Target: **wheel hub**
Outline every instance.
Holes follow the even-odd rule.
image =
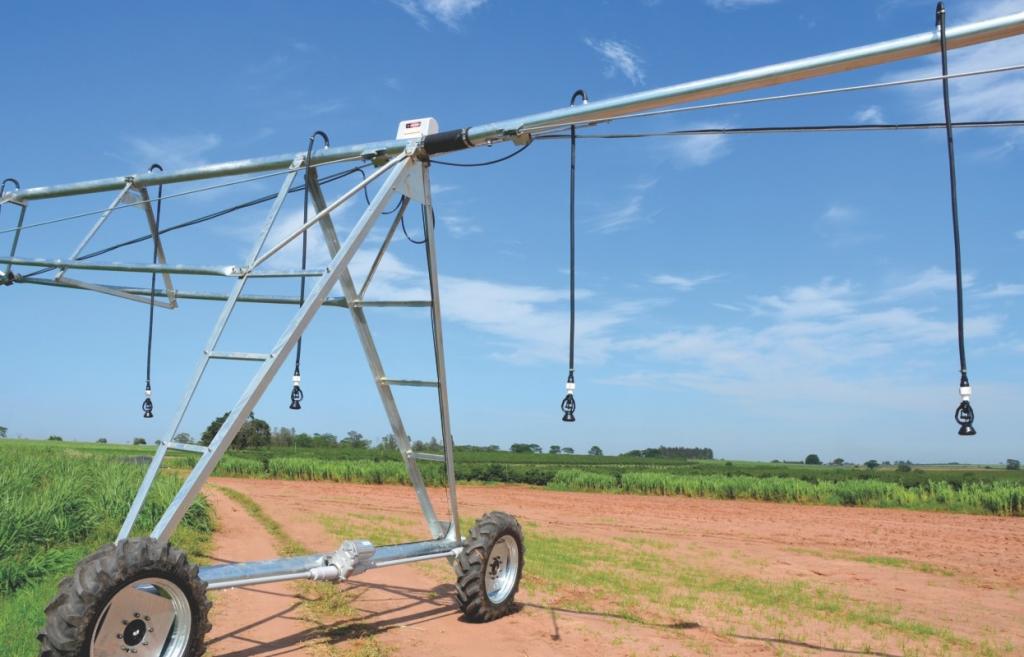
[[[514,537],[510,535],[504,535],[497,540],[491,550],[488,560],[485,577],[486,590],[489,600],[494,604],[501,604],[511,594],[516,582],[519,566],[519,547]]]
[[[100,615],[93,632],[90,657],[184,657],[191,631],[192,617],[188,601],[181,589],[174,582],[161,578],[148,578],[128,584],[115,593]]]

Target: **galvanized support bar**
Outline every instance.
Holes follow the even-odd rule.
[[[553,125],[582,124],[609,120],[644,111],[877,65],[938,52],[940,47],[938,31],[931,30],[919,34],[868,45],[751,69],[575,106],[467,128],[462,133],[464,139],[449,139],[452,149],[485,146],[504,141]],[[139,187],[286,169],[298,157],[304,157],[305,153],[241,160],[174,171],[141,173],[131,177]],[[952,27],[947,30],[948,49],[955,49],[1024,34],[1024,11],[1009,15]],[[346,160],[365,160],[402,154],[410,144],[406,141],[389,140],[325,148],[313,154],[311,162],[315,164]],[[53,186],[31,188],[12,192],[4,197],[20,201],[117,190],[130,178],[119,177]]]
[[[373,261],[359,292],[360,298],[364,297],[369,286],[387,250],[398,227],[402,221],[407,207],[409,203],[408,197],[403,197],[401,204],[391,225]]]
[[[143,203],[142,207],[146,215],[151,234],[153,239],[156,258],[156,263],[166,265],[167,261],[164,251],[156,217],[152,207],[152,203],[148,191],[144,186],[137,189]],[[164,272],[162,276],[170,304],[173,308],[177,306],[174,294],[174,289],[171,277],[168,272]]]
[[[39,266],[53,268],[100,271],[149,273],[208,276],[239,278],[246,275],[250,278],[271,278],[316,277],[323,275],[324,270],[273,270],[246,272],[245,268],[235,265],[213,266],[178,265],[139,263],[111,263],[68,260],[53,260],[7,257],[0,257],[0,264],[19,266]]]
[[[437,454],[421,452],[411,452],[410,455],[416,460],[440,462],[445,462],[445,456],[442,454]]]
[[[244,352],[215,352],[206,352],[207,359],[216,360],[256,361],[264,361],[270,359],[273,354]]]
[[[451,520],[447,538],[454,540],[460,538],[459,530],[454,451],[454,444],[451,429],[443,340],[435,234],[434,229],[435,225],[429,176],[429,163],[423,163],[419,172],[422,178],[422,190],[424,194],[422,220],[431,303],[430,310],[438,394],[438,401],[448,489]]]
[[[130,179],[123,187],[113,201],[97,220],[69,257],[69,260],[74,261],[95,235],[115,209],[120,205],[124,198],[133,188],[133,183]],[[61,268],[55,277],[55,280],[59,280],[64,276],[65,268]]]
[[[437,381],[406,379],[398,379],[385,377],[381,377],[379,380],[383,385],[394,386],[425,387],[432,387],[436,388],[439,385]]]
[[[403,176],[407,175],[412,163],[410,156],[400,158],[399,164],[389,166],[392,172],[327,268],[328,273],[318,279],[310,291],[306,300],[288,325],[271,351],[272,357],[263,363],[256,373],[210,444],[210,452],[202,456],[150,535],[160,540],[167,540],[197,495],[200,489],[244,423],[283,362],[279,356],[290,351],[311,321],[331,289],[347,274],[349,263],[366,238],[387,201],[393,193]],[[287,180],[282,190],[286,194],[291,181]],[[211,344],[207,351],[212,351],[216,345]],[[239,291],[244,277],[236,287]],[[258,242],[260,247],[265,237]]]
[[[70,278],[65,276],[59,280],[47,281],[54,285],[93,291],[140,303],[147,305],[151,305],[151,300],[149,296],[144,296],[140,293],[129,293],[115,287],[95,284]],[[172,309],[176,308],[176,302],[173,306],[170,302],[160,302],[153,299],[152,305],[168,309]],[[30,281],[34,281],[37,279],[23,279]],[[16,277],[15,281],[20,281]]]
[[[172,441],[167,444],[169,449],[179,450],[200,453],[205,453],[208,451],[208,447],[189,443],[183,443]]]
[[[12,260],[15,257],[27,208],[27,205],[23,203],[14,203],[20,207],[19,216],[13,238],[9,255]],[[0,283],[10,282],[12,279],[12,266],[9,261],[6,267],[4,279],[0,281]]]

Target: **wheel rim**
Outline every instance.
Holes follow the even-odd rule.
[[[492,604],[499,604],[505,601],[512,592],[517,579],[519,568],[519,546],[512,535],[504,535],[498,539],[492,548],[488,557],[485,573],[485,580],[487,595]]]
[[[179,586],[164,578],[146,578],[131,583],[118,590],[104,608],[94,629],[90,649],[90,657],[183,657],[187,649],[192,627],[192,616],[189,601]]]

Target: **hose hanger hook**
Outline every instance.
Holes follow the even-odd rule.
[[[14,183],[14,190],[20,190],[20,184],[18,180],[12,177],[8,177],[3,180],[0,184],[0,198],[2,198],[8,183]]]
[[[325,148],[330,148],[330,140],[326,132],[318,130],[311,134],[308,140],[306,157],[304,163],[304,175],[305,183],[303,187],[304,194],[303,213],[303,224],[308,223],[308,214],[311,162],[313,150],[317,137],[321,138]],[[302,339],[300,335],[296,344],[296,357],[292,380],[293,386],[290,395],[289,410],[301,410],[301,403],[304,398],[304,394],[301,388],[301,363]],[[308,230],[302,233],[301,269],[305,271],[307,264],[308,242]],[[305,277],[300,277],[300,287],[299,302],[300,306],[305,302]]]

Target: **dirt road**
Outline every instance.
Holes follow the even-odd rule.
[[[464,533],[473,518],[495,508],[517,515],[527,532],[526,565],[519,613],[487,625],[462,622],[453,602],[453,573],[444,561],[371,571],[337,587],[333,597],[304,584],[278,584],[216,593],[210,651],[218,657],[436,655],[457,657],[655,655],[763,655],[862,654],[883,655],[1024,655],[1024,520],[924,512],[562,492],[515,486],[464,486],[459,489]],[[275,520],[289,539],[314,552],[335,550],[341,539],[369,537],[377,542],[427,538],[411,489],[402,487],[216,478],[207,490],[220,520],[212,557],[228,561],[269,558],[281,544],[217,487],[243,492]],[[433,491],[437,509],[445,509],[443,491]]]

